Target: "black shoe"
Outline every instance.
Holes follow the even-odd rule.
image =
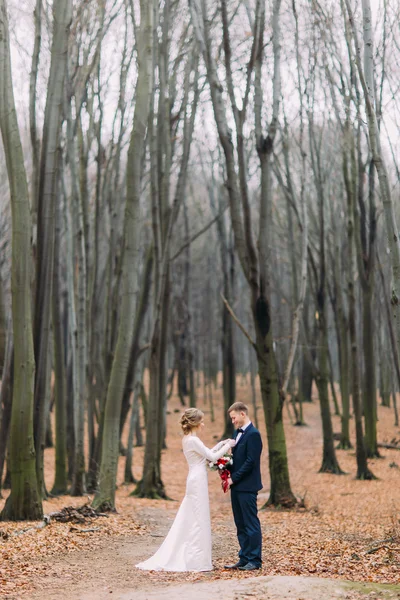
[[[224,565],[224,568],[227,569],[236,569],[243,568],[247,563],[244,562],[239,560],[236,564],[230,565]]]
[[[248,563],[242,566],[238,566],[238,569],[242,571],[247,571],[258,570],[262,567],[259,565],[257,565],[251,562]]]

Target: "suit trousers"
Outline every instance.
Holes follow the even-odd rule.
[[[239,556],[240,561],[253,563],[257,566],[261,566],[262,539],[260,522],[257,513],[257,492],[249,492],[235,491],[234,485],[231,489],[231,501],[235,524],[237,529],[237,534],[240,547]]]

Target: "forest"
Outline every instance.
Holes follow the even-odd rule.
[[[245,401],[264,441],[262,504],[266,515],[299,514],[312,509],[303,494],[309,471],[332,492],[346,479],[346,493],[371,493],[377,504],[389,490],[399,489],[400,295],[400,152],[399,123],[400,7],[397,0],[39,0],[0,0],[0,487],[1,531],[7,537],[25,522],[42,522],[51,507],[86,506],[114,520],[116,512],[161,506],[168,512],[185,488],[179,472],[180,488],[169,488],[176,471],[184,471],[183,459],[177,448],[179,411],[196,405],[206,413],[210,442],[232,436],[234,430],[226,409],[238,399]],[[400,583],[400,499],[389,493],[381,525],[393,527],[382,551],[390,554],[391,574],[371,575],[373,581]]]

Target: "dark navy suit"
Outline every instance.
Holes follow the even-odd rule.
[[[260,460],[262,449],[262,441],[259,431],[250,423],[245,429],[233,450],[233,463],[231,467],[231,477],[233,484],[231,488],[231,503],[240,547],[239,556],[240,561],[244,563],[252,562],[257,566],[261,566],[261,528],[257,513],[257,494],[262,488],[260,468]],[[239,432],[236,431],[234,436],[235,440]]]

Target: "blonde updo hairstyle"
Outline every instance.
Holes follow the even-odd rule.
[[[184,435],[187,435],[191,433],[193,429],[199,428],[201,422],[204,417],[204,413],[200,410],[196,408],[189,408],[184,411],[181,417],[180,422]]]

